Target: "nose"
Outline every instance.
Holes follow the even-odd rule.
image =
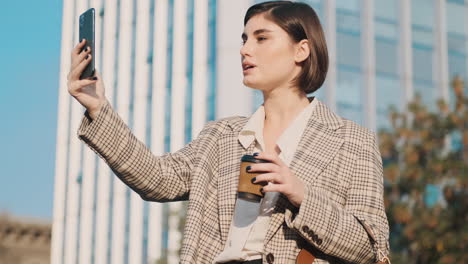
[[[240,50],[240,54],[242,58],[246,56],[250,56],[251,54],[251,47],[249,43],[249,41],[245,41],[245,43],[241,46]]]

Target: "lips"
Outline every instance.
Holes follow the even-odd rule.
[[[242,63],[242,67],[244,71],[252,68],[256,67],[256,65],[250,62],[247,61]]]

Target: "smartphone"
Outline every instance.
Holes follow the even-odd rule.
[[[82,50],[88,47],[92,48],[91,49],[91,53],[92,58],[90,63],[86,67],[80,77],[80,79],[83,79],[91,77],[94,75],[95,65],[94,60],[95,62],[95,8],[90,8],[79,16],[79,41],[86,38],[86,43]]]

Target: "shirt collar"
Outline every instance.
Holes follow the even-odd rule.
[[[244,148],[248,148],[253,141],[254,141],[256,137],[258,142],[263,146],[263,131],[265,115],[263,103],[249,119],[245,126],[240,132],[238,137],[240,142]]]
[[[316,108],[317,102],[316,98],[314,98],[307,107],[302,110],[291,123],[283,132],[278,139],[276,143],[280,149],[283,156],[287,159],[291,159],[296,149],[308,123],[308,122],[312,115],[313,110]]]
[[[282,153],[288,157],[292,155],[304,131],[308,121],[313,111],[317,104],[318,100],[314,98],[291,123],[283,132],[276,142]],[[248,120],[248,121],[239,134],[238,139],[244,148],[248,148],[256,138],[261,146],[264,146],[263,131],[265,115],[263,103]]]

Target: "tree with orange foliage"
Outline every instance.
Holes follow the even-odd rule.
[[[464,92],[464,83],[457,76],[451,83],[454,99],[451,105],[441,100],[437,102],[437,110],[432,112],[422,103],[419,94],[408,106],[408,112],[399,112],[392,108],[390,116],[392,128],[379,132],[380,146],[384,166],[385,184],[385,201],[390,227],[391,258],[393,263],[468,263],[468,251],[465,247],[468,243],[468,105],[468,99]]]

